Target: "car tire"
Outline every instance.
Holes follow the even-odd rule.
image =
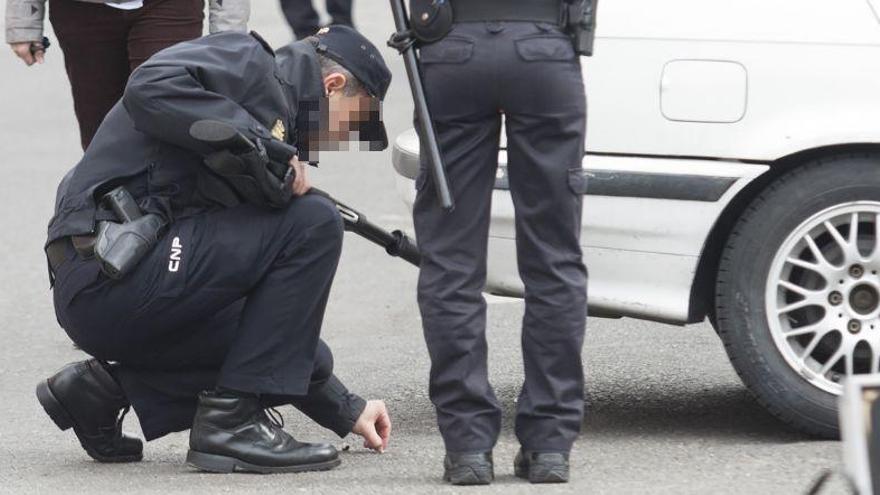
[[[715,289],[716,327],[733,367],[760,404],[784,422],[809,435],[824,438],[839,438],[837,399],[842,379],[849,373],[875,372],[880,364],[880,323],[871,304],[880,280],[874,263],[880,255],[877,242],[880,226],[880,154],[848,154],[827,157],[805,163],[774,180],[750,203],[733,227],[722,253]],[[870,259],[859,278],[855,263],[847,265],[863,255]],[[852,279],[839,276],[840,270],[847,270]],[[859,320],[858,332],[852,331]]]

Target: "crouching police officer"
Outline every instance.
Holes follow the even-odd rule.
[[[446,448],[445,479],[454,484],[488,484],[493,478],[492,450],[500,432],[502,411],[487,377],[486,304],[483,298],[492,191],[495,185],[502,118],[506,124],[509,186],[516,213],[516,237],[519,272],[526,288],[522,338],[525,378],[517,404],[515,431],[522,447],[514,462],[515,474],[534,482],[566,482],[569,475],[569,453],[581,427],[584,406],[581,352],[585,330],[587,274],[579,241],[585,180],[580,163],[584,154],[586,103],[578,54],[591,52],[594,3],[588,0],[454,0],[435,2],[412,0],[412,24],[418,37],[421,22],[431,37],[444,17],[453,19],[450,31],[438,41],[421,45],[420,52],[425,91],[455,204],[452,213],[441,209],[426,164],[418,180],[413,220],[422,257],[418,289],[424,332],[431,360],[430,393]]]
[[[265,408],[289,403],[341,437],[353,432],[364,437],[366,446],[381,451],[387,446],[391,423],[382,401],[365,401],[349,391],[334,374],[331,351],[318,335],[340,252],[344,227],[334,205],[322,196],[310,193],[303,162],[319,149],[334,148],[345,139],[369,140],[373,149],[385,148],[388,140],[376,109],[392,77],[376,47],[350,28],[334,27],[274,52],[255,34],[224,33],[182,43],[158,53],[133,73],[121,101],[108,114],[83,159],[60,183],[47,243],[57,319],[73,341],[96,359],[69,365],[37,386],[38,400],[61,429],[73,428],[88,455],[103,462],[138,461],[142,456],[141,440],[121,434],[122,415],[133,405],[147,440],[191,427],[188,463],[208,471],[286,472],[329,469],[341,463],[334,446],[297,442]],[[219,149],[211,139],[194,139],[193,123],[206,119],[229,124],[237,133],[238,150]],[[281,158],[266,151],[284,140]]]

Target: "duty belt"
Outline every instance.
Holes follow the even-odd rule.
[[[47,258],[52,272],[56,272],[68,259],[69,247],[75,250],[80,257],[87,259],[94,256],[94,236],[74,236],[72,237],[63,237],[52,242],[46,247]]]
[[[514,21],[523,21],[544,22],[558,24],[561,16],[561,0],[449,0],[453,10],[454,22]]]

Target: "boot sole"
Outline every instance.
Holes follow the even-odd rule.
[[[494,475],[491,468],[484,469],[480,468],[476,468],[472,466],[463,465],[450,469],[446,469],[444,475],[444,480],[453,485],[459,486],[482,485],[490,485],[494,478]]]
[[[312,471],[324,471],[332,469],[341,464],[341,459],[337,458],[332,460],[319,463],[304,464],[288,466],[263,466],[249,463],[233,457],[205,453],[189,449],[186,459],[186,464],[203,471],[218,473],[249,472],[262,474],[283,473],[294,473]]]
[[[74,423],[72,418],[56,397],[49,386],[48,381],[41,381],[36,388],[36,395],[39,402],[45,411],[60,430],[65,431],[73,427]]]
[[[49,385],[48,380],[44,380],[37,385],[36,390],[36,395],[39,402],[47,414],[61,431],[65,431],[73,427],[76,434],[76,424],[73,418],[60,402],[52,391]],[[136,462],[141,461],[143,457],[142,453],[140,454],[120,456],[106,456],[99,454],[80,440],[80,444],[89,456],[95,460],[104,463],[115,463]],[[77,436],[79,440],[78,432]]]
[[[519,478],[527,480],[532,484],[567,483],[569,480],[568,468],[556,465],[548,465],[528,466],[515,465],[515,476]]]

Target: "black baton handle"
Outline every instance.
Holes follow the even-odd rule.
[[[441,206],[447,211],[453,211],[454,203],[450,190],[438,144],[435,131],[428,107],[420,68],[413,43],[409,42],[402,46],[401,52],[412,92],[416,112],[420,125],[420,139],[424,149],[427,153],[427,161],[430,167],[435,187]],[[390,0],[397,32],[394,38],[401,33],[408,33],[409,29],[406,9],[403,0]],[[393,43],[389,42],[390,46],[395,47]]]
[[[399,257],[418,267],[421,262],[421,254],[416,244],[404,233],[400,230],[394,230],[391,235],[395,238],[395,244],[386,247],[386,251],[389,255]]]
[[[322,190],[312,187],[308,193],[322,196],[333,202],[343,219],[346,231],[352,232],[379,246],[383,247],[389,255],[398,257],[418,267],[421,260],[420,253],[415,242],[410,239],[406,234],[399,230],[390,232],[372,223],[360,212],[340,202]]]

